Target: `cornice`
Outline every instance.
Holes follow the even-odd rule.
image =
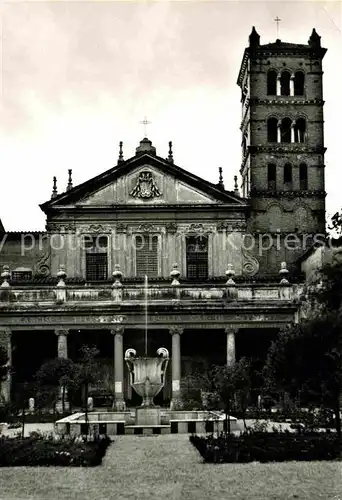
[[[266,191],[256,190],[251,190],[251,198],[263,198],[267,197],[276,198],[282,197],[287,198],[313,198],[311,197],[325,198],[327,193],[321,190],[291,191],[283,191],[279,190],[275,191],[271,191],[265,190]]]
[[[301,100],[300,96],[297,96],[285,99],[282,95],[277,97],[273,99],[268,99],[250,98],[250,105],[276,105],[281,104],[288,105],[303,106],[313,105],[324,106],[325,102],[323,99],[312,99],[308,100],[303,98]]]
[[[289,153],[299,153],[297,154],[306,153],[311,153],[324,154],[327,148],[322,146],[316,147],[309,146],[304,143],[271,143],[273,144],[257,145],[252,145],[248,146],[249,151],[251,154],[263,152]]]

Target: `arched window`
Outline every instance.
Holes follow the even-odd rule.
[[[303,96],[304,94],[304,82],[305,76],[304,78],[304,73],[300,71],[299,71],[295,73],[294,84],[294,95],[297,96]]]
[[[267,122],[267,132],[268,142],[277,142],[277,122],[278,122],[277,118],[269,118]]]
[[[276,95],[277,77],[277,72],[273,70],[270,70],[267,75],[267,95]]]
[[[281,94],[283,96],[289,96],[290,94],[290,80],[291,74],[287,71],[283,71],[281,74],[280,82]]]
[[[299,178],[300,190],[308,190],[308,176],[307,165],[303,163],[299,165]]]
[[[291,141],[291,126],[292,122],[290,118],[283,118],[282,122],[281,123],[281,142],[288,143],[292,142]]]
[[[273,191],[277,190],[276,189],[276,164],[271,163],[269,164],[268,165],[267,175],[268,185],[268,190]]]
[[[296,120],[295,127],[295,142],[302,143],[305,141],[306,126],[306,122],[304,118],[299,118]]]
[[[291,190],[293,186],[292,179],[292,165],[288,163],[287,162],[284,166],[284,189],[287,190]]]

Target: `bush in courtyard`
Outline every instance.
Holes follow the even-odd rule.
[[[55,358],[44,363],[38,371],[35,378],[36,378],[38,386],[38,398],[40,406],[48,403],[52,404],[55,411],[57,400],[61,399],[63,414],[65,411],[65,403],[67,391],[75,387],[76,383],[77,368],[71,359]]]
[[[251,386],[250,363],[246,358],[241,358],[239,361],[231,365],[214,365],[211,371],[213,390],[219,397],[223,406],[226,417],[226,427],[228,435],[230,434],[230,422],[229,415],[232,415],[235,410],[239,409],[241,412],[245,427],[246,429],[245,419],[249,395]]]
[[[4,437],[0,437],[0,466],[95,466],[100,465],[107,449],[111,441],[108,436],[96,436],[94,440],[85,442],[73,439],[57,439],[51,436],[50,438],[43,437],[38,433],[31,433],[30,437],[25,439]]]
[[[340,443],[336,434],[330,433],[321,433],[309,432],[298,434],[287,431],[275,430],[272,432],[265,432],[265,429],[256,429],[243,433],[239,436],[231,435],[229,441],[223,433],[217,437],[212,436],[206,437],[194,436],[190,436],[190,442],[195,446],[202,456],[205,462],[212,463],[238,463],[255,461],[264,462],[276,462],[298,460],[296,461],[330,460],[338,459],[340,454]]]

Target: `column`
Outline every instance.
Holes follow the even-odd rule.
[[[120,411],[125,411],[125,404],[123,391],[124,373],[124,360],[123,345],[123,341],[124,325],[118,325],[111,329],[111,333],[114,337],[114,396],[113,409]]]
[[[278,120],[277,125],[277,143],[281,143],[282,142],[281,139],[281,120]]]
[[[276,95],[279,96],[281,95],[281,75],[279,74],[277,75],[276,86]]]
[[[292,121],[291,126],[291,143],[295,143],[295,128],[296,122],[294,121]]]
[[[235,336],[237,332],[237,329],[232,327],[228,327],[224,330],[227,335],[227,365],[230,366],[234,364],[236,359],[235,348]]]
[[[68,330],[64,329],[58,329],[54,331],[58,338],[57,342],[57,354],[58,358],[68,359],[68,353],[67,340]]]
[[[67,329],[55,329],[55,333],[57,336],[57,357],[61,359],[67,359],[68,357],[67,335],[69,333]],[[60,394],[57,403],[56,407],[58,411],[63,412],[69,409],[68,392],[66,387],[64,387],[64,403],[63,400],[63,385],[60,388]]]
[[[178,327],[174,326],[176,327],[171,327],[169,331],[172,336],[172,358],[171,362],[172,372],[172,386],[171,405],[171,409],[176,409],[180,404],[181,393],[180,389],[181,373],[181,358],[180,337],[183,332],[183,328]]]
[[[292,73],[290,79],[290,96],[294,96],[294,83],[295,77],[294,73]]]
[[[11,335],[11,331],[8,329],[0,331],[0,346],[4,348],[5,353],[7,353],[8,360],[6,366],[8,367],[8,371],[5,380],[0,381],[0,406],[2,402],[9,402],[11,398],[11,366],[12,358]]]

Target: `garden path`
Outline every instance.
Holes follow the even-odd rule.
[[[101,466],[92,468],[15,467],[1,468],[0,500],[44,500],[48,498],[62,500],[222,500],[289,500],[293,499],[308,500],[342,500],[342,462],[296,462],[261,464],[257,463],[243,464],[203,464],[201,457],[189,441],[189,436],[185,434],[173,435],[135,436],[117,436],[108,449]]]

